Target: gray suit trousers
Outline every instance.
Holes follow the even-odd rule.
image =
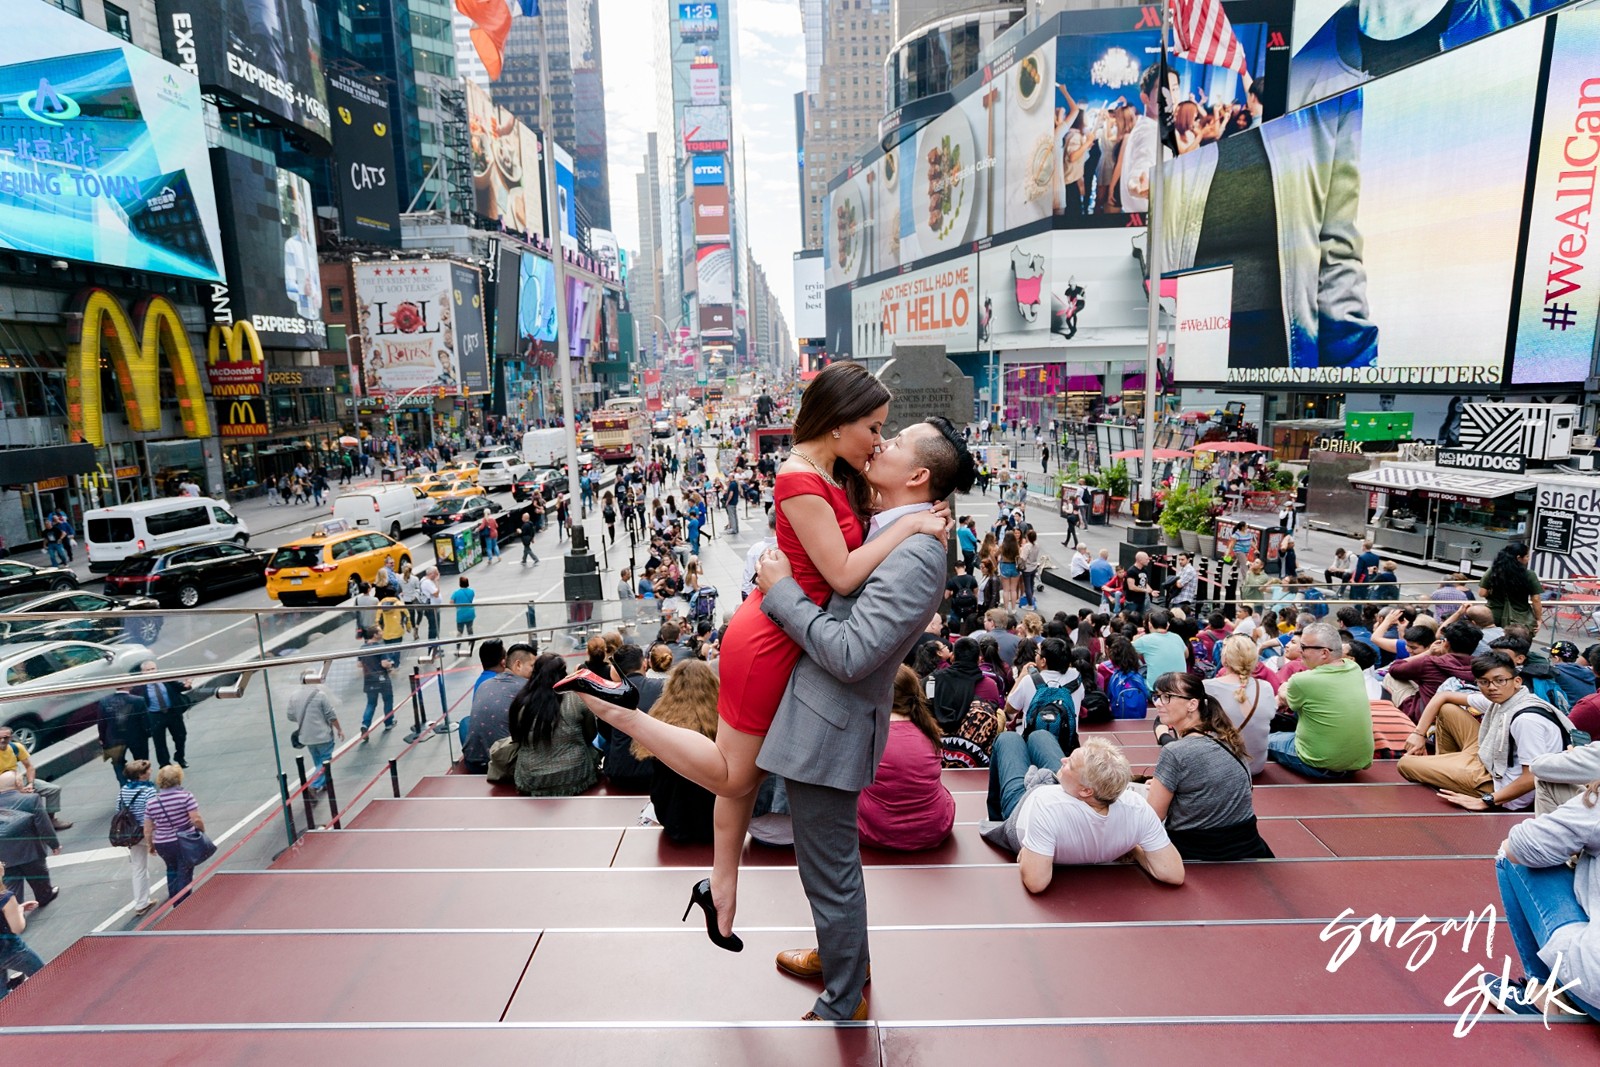
[[[788,779],[786,783],[794,833],[794,843],[799,873],[812,910],[825,987],[813,1010],[828,1020],[848,1020],[861,1000],[869,966],[867,904],[860,857],[857,812],[858,793]]]

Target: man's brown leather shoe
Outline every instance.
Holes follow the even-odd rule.
[[[860,1002],[848,1021],[868,1021],[867,1003],[864,997]],[[802,1017],[801,1021],[839,1021],[826,1019],[813,1011],[809,1011]]]
[[[794,976],[805,979],[813,979],[822,977],[822,964],[816,948],[779,951],[776,956],[777,967]]]
[[[804,979],[820,979],[823,973],[821,960],[817,948],[780,951],[776,957],[777,966],[789,974]],[[870,963],[865,980],[868,985],[871,980]]]

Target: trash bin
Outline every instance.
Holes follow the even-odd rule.
[[[437,566],[442,574],[462,574],[483,560],[482,543],[478,535],[476,523],[461,523],[437,531],[432,538]]]

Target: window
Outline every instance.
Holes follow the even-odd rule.
[[[48,0],[60,9],[78,17],[82,18],[83,14],[81,0]]]
[[[57,670],[46,655],[34,655],[12,666],[7,673],[7,684],[14,686],[45,677]]]
[[[132,42],[131,21],[127,11],[112,3],[106,1],[104,5],[106,29],[109,33],[126,41]]]
[[[330,312],[341,313],[344,311],[344,295],[342,287],[334,287],[330,286],[328,290],[328,300]]]
[[[156,536],[207,526],[210,521],[205,506],[179,508],[163,513],[151,513],[146,520],[146,525],[151,535]]]
[[[94,648],[84,645],[66,645],[53,650],[51,655],[64,669],[85,666],[106,661],[107,655]]]
[[[102,544],[112,544],[133,540],[133,526],[131,518],[98,518],[89,520],[87,524],[88,541]]]
[[[213,506],[211,509],[215,517],[216,522],[222,525],[237,525],[239,521],[232,513],[219,506]]]

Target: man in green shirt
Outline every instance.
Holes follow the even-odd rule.
[[[1299,641],[1302,660],[1309,668],[1289,678],[1279,690],[1278,701],[1298,717],[1294,733],[1273,733],[1268,738],[1269,758],[1303,777],[1319,780],[1339,780],[1372,764],[1374,746],[1371,707],[1362,670],[1353,660],[1346,659],[1338,629],[1327,623],[1316,623],[1306,627]]]

